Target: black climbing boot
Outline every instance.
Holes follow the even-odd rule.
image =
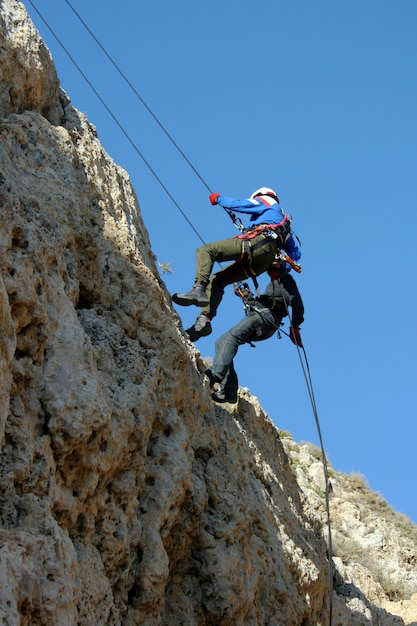
[[[210,389],[217,391],[218,391],[220,387],[219,382],[220,384],[220,380],[216,377],[213,374],[210,369],[205,370],[205,375],[208,377]]]
[[[231,391],[219,390],[219,391],[212,393],[211,397],[215,402],[220,403],[230,403],[235,404],[238,400],[238,396],[237,391]]]
[[[197,319],[193,326],[186,330],[186,332],[189,336],[190,340],[193,342],[197,341],[200,337],[207,336],[212,333],[212,327],[209,318],[204,314],[200,314]]]

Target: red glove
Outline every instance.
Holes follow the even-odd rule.
[[[290,338],[292,342],[296,345],[300,347],[304,347],[303,346],[300,334],[300,329],[291,327],[290,330]]]
[[[272,280],[276,280],[280,278],[282,274],[281,273],[281,272],[274,268],[270,267],[267,271],[268,274],[271,279]]]
[[[212,205],[216,205],[218,202],[217,200],[220,195],[219,193],[212,193],[209,197],[210,201]]]
[[[281,263],[278,261],[273,261],[273,262],[268,269],[267,272],[271,279],[271,280],[275,280],[281,277],[283,272],[283,268]]]

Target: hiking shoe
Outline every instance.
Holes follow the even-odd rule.
[[[216,391],[220,390],[219,389],[219,384],[220,382],[218,378],[214,376],[210,369],[205,370],[205,374],[209,380],[209,383],[210,389],[214,389]]]
[[[204,285],[196,283],[189,292],[185,293],[175,293],[172,297],[173,302],[182,306],[187,306],[194,305],[202,307],[209,303],[209,299],[206,293],[206,288]]]
[[[189,336],[190,340],[193,342],[197,341],[200,337],[207,336],[212,333],[212,327],[209,318],[204,314],[200,314],[197,319],[193,326],[186,330],[186,332]]]
[[[220,403],[230,403],[235,404],[238,400],[238,396],[237,391],[233,392],[226,392],[223,390],[211,394],[211,396],[214,401]]]

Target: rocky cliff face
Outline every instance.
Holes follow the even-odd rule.
[[[157,269],[134,190],[127,175],[103,150],[95,130],[61,90],[51,57],[19,1],[0,0],[0,382],[0,620],[7,625],[237,625],[302,626],[328,624],[330,602],[322,464],[316,450],[295,444],[288,434],[278,432],[255,398],[242,388],[238,405],[232,409],[214,405],[204,382],[204,367],[198,352],[186,338]],[[332,595],[334,626],[416,624],[416,529],[374,496],[374,507],[368,507],[371,494],[364,484],[333,473],[331,506],[335,537]]]

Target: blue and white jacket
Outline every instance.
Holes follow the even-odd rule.
[[[278,224],[284,220],[285,215],[280,206],[271,196],[258,196],[253,199],[248,199],[242,200],[220,195],[217,199],[217,203],[223,207],[223,208],[250,215],[249,226],[250,227],[262,224]],[[283,247],[288,256],[295,261],[299,260],[301,256],[301,251],[291,230],[290,234]]]

